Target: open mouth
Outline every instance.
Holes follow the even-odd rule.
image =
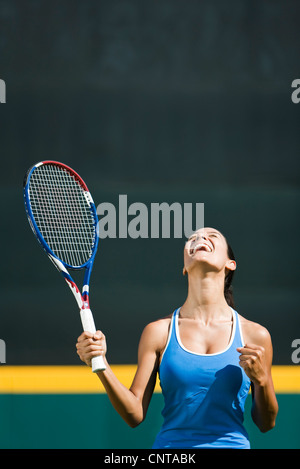
[[[209,244],[202,242],[195,245],[195,246],[190,248],[190,255],[192,255],[199,251],[211,252],[213,251],[212,246],[209,245]]]

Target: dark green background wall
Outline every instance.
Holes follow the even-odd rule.
[[[128,194],[128,203],[139,201],[150,207],[151,202],[201,202],[205,204],[205,224],[222,230],[233,245],[238,262],[235,289],[237,308],[241,314],[268,327],[273,337],[275,363],[291,364],[291,343],[299,334],[299,194],[300,106],[291,101],[291,83],[299,74],[299,3],[275,1],[192,1],[164,0],[159,2],[121,1],[17,1],[0,0],[0,77],[6,81],[8,102],[0,107],[1,199],[1,236],[3,269],[1,273],[4,297],[2,301],[1,336],[7,343],[8,364],[78,364],[73,345],[81,329],[75,303],[59,277],[37,245],[26,221],[22,199],[23,174],[31,164],[44,159],[55,159],[73,166],[87,182],[97,204],[106,201],[117,204],[119,194]],[[147,322],[167,314],[184,301],[187,281],[182,277],[183,240],[107,239],[101,242],[92,278],[91,302],[98,325],[108,336],[110,360],[115,363],[136,361],[136,350],[141,330]],[[7,220],[14,231],[8,231]]]
[[[0,78],[6,81],[8,103],[0,106],[1,204],[1,244],[2,248],[0,337],[6,342],[8,365],[57,364],[79,364],[74,345],[81,328],[76,304],[59,276],[37,244],[26,220],[22,198],[22,180],[27,167],[42,159],[57,159],[75,168],[86,181],[97,204],[105,201],[117,204],[119,194],[127,194],[129,203],[140,201],[150,206],[151,202],[201,202],[205,204],[205,224],[219,229],[229,238],[239,262],[234,284],[237,309],[243,315],[266,326],[271,332],[274,348],[274,364],[291,364],[291,342],[299,336],[299,234],[300,106],[291,102],[292,80],[300,77],[299,54],[299,23],[300,5],[298,1],[220,0],[103,1],[59,0],[0,0]],[[101,242],[92,277],[91,302],[97,325],[107,335],[110,363],[135,363],[139,336],[146,323],[169,313],[183,302],[186,294],[186,279],[182,277],[182,257],[184,240],[106,239]]]

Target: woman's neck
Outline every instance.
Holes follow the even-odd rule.
[[[223,276],[210,274],[202,276],[190,275],[189,278],[188,295],[181,309],[181,313],[195,319],[200,319],[206,323],[217,317],[231,315],[231,311],[226,301],[224,295],[224,280]]]

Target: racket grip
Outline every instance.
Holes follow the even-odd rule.
[[[100,371],[104,371],[106,369],[106,365],[105,364],[102,356],[97,356],[99,357],[94,357],[91,362],[92,364],[92,372],[95,373]]]
[[[96,332],[96,329],[92,313],[90,309],[82,309],[81,308],[80,313],[82,324],[84,331],[94,333]],[[94,357],[91,361],[92,365],[92,370],[94,373],[99,371],[103,371],[107,368],[105,364],[102,356],[96,356],[98,357]]]

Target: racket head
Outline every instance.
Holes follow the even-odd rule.
[[[25,207],[29,223],[36,237],[48,255],[52,256],[60,261],[66,268],[74,270],[81,269],[92,265],[98,246],[98,219],[95,205],[91,195],[83,179],[70,167],[60,162],[47,160],[35,164],[26,173],[23,185]]]

